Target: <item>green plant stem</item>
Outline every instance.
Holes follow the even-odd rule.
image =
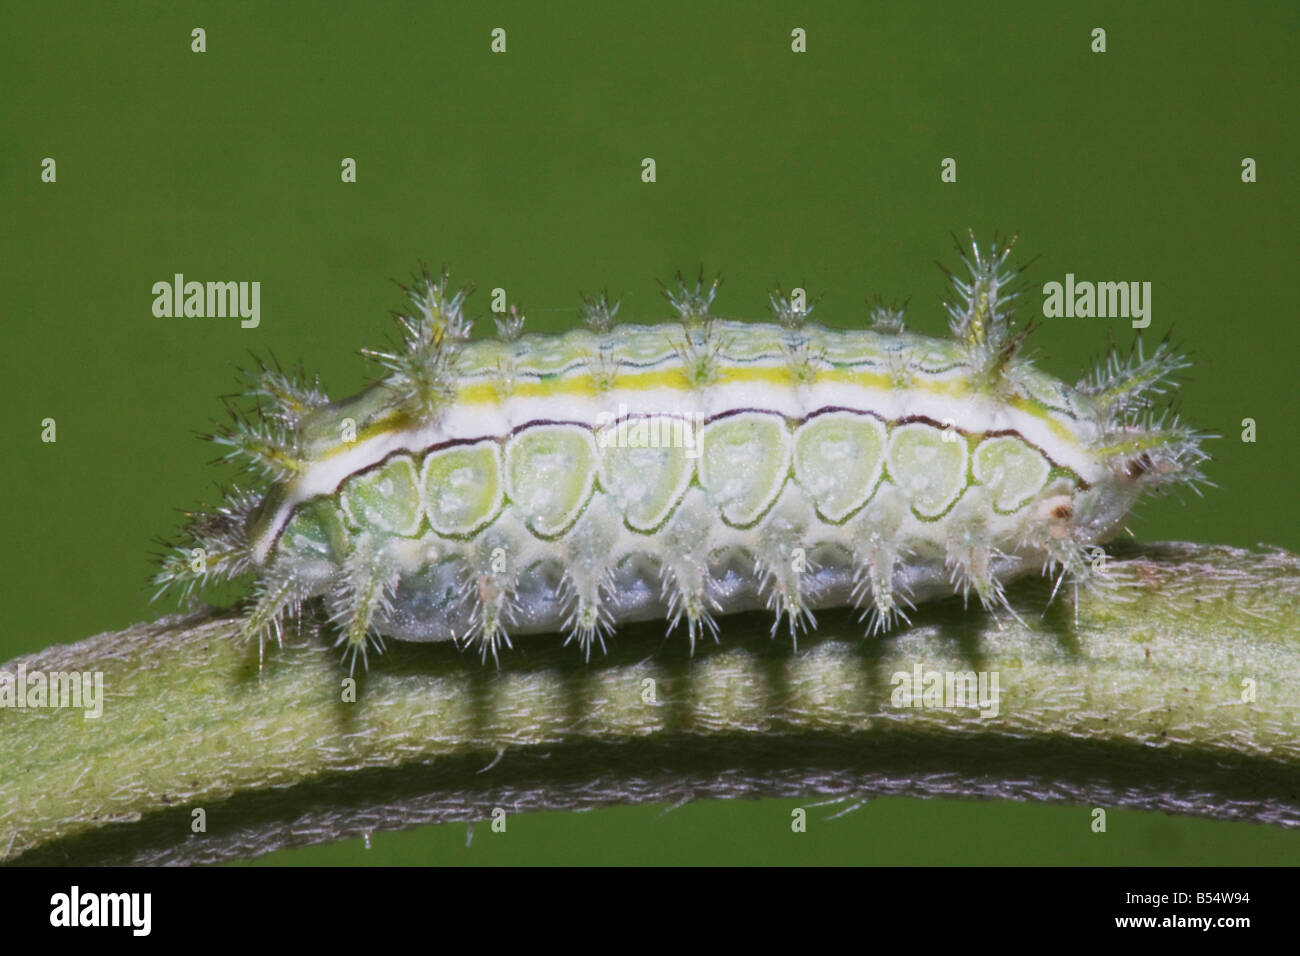
[[[487,819],[495,806],[511,812],[760,795],[859,800],[894,794],[1024,799],[1150,809],[1295,826],[1300,816],[1300,558],[1284,552],[1173,544],[1144,547],[1109,561],[1108,589],[1047,605],[1048,581],[1023,581],[1010,594],[1023,624],[943,602],[922,608],[905,631],[866,640],[851,613],[820,612],[820,629],[792,650],[787,637],[768,638],[768,621],[752,614],[727,619],[721,644],[686,653],[684,637],[663,640],[661,623],[622,630],[608,656],[587,662],[555,637],[522,638],[497,670],[446,646],[393,645],[357,679],[355,703],[342,699],[346,669],[323,639],[302,635],[269,652],[259,673],[256,650],[235,640],[236,617],[210,613],[174,617],[47,649],[1,666],[4,672],[103,672],[105,698],[99,719],[71,709],[0,709],[0,860],[28,863],[193,863],[254,856],[271,850],[432,822]],[[896,675],[979,671],[999,679],[996,715],[968,706],[903,706]],[[197,808],[207,830],[193,833]]]

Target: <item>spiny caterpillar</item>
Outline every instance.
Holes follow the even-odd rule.
[[[390,351],[366,351],[384,370],[383,378],[356,397],[331,402],[321,389],[259,362],[248,395],[255,403],[213,439],[267,480],[264,490],[235,489],[215,512],[193,516],[185,543],[170,546],[155,583],[188,594],[216,580],[255,579],[241,629],[261,647],[310,601],[320,597],[352,665],[386,637],[409,641],[451,640],[494,660],[516,635],[560,631],[587,656],[622,622],[661,618],[691,642],[720,635],[716,615],[766,607],[793,637],[815,625],[814,609],[847,604],[859,609],[870,634],[891,628],[918,601],[955,593],[1009,613],[1004,584],[1033,570],[1089,584],[1097,546],[1115,536],[1144,489],[1201,481],[1202,436],[1156,408],[1185,363],[1163,342],[1151,353],[1111,354],[1097,371],[1071,388],[1039,371],[1020,354],[1030,327],[1014,318],[1010,243],[980,249],[973,239],[946,304],[953,339],[941,340],[903,331],[901,310],[877,306],[869,330],[838,331],[807,323],[811,309],[800,295],[771,294],[776,323],[730,322],[710,316],[717,283],[679,281],[664,292],[681,321],[676,325],[615,325],[617,301],[584,299],[585,331],[524,335],[518,309],[497,320],[498,339],[471,342],[466,295],[426,272],[409,292],[411,308],[398,316],[402,342]]]

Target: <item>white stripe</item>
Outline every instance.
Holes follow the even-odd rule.
[[[348,477],[373,466],[398,451],[418,452],[447,441],[500,439],[529,422],[541,420],[576,422],[592,427],[617,418],[623,405],[630,414],[704,415],[706,419],[743,407],[801,420],[822,407],[842,407],[875,414],[889,422],[910,416],[923,416],[970,433],[1014,430],[1056,462],[1070,469],[1090,483],[1102,475],[1102,465],[1082,444],[1094,437],[1096,426],[1055,415],[1051,418],[1070,429],[1077,442],[1063,441],[1043,420],[988,397],[970,396],[958,399],[911,389],[879,389],[844,383],[820,383],[798,389],[755,383],[737,383],[684,392],[676,389],[612,389],[599,398],[568,395],[509,400],[497,406],[478,405],[449,408],[441,420],[415,428],[376,436],[310,466],[287,487],[285,499],[253,550],[257,563],[264,563],[276,538],[297,505],[313,497],[334,493]],[[963,378],[962,369],[926,378],[930,381]]]

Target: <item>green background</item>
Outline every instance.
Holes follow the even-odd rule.
[[[941,333],[939,260],[955,265],[951,234],[1020,233],[1019,259],[1032,258],[1028,311],[1041,312],[1041,283],[1065,277],[1153,283],[1152,341],[1168,331],[1195,360],[1184,391],[1184,416],[1214,434],[1207,495],[1148,500],[1130,525],[1138,537],[1300,548],[1295,509],[1297,38],[1296,4],[780,4],[170,3],[5,5],[0,20],[0,244],[7,539],[0,659],[150,617],[151,538],[174,531],[182,508],[213,502],[216,450],[193,437],[216,421],[250,351],[316,370],[335,398],[358,390],[373,372],[355,351],[387,341],[401,281],[426,262],[478,287],[477,312],[497,285],[526,308],[532,331],[573,327],[581,290],[627,292],[621,318],[667,319],[655,279],[704,266],[724,274],[717,313],[762,319],[774,281],[824,293],[816,318],[835,326],[861,325],[869,298],[911,298],[910,327]],[[1106,836],[1091,834],[1087,809],[888,799],[832,822],[814,809],[809,834],[789,833],[791,801],[696,804],[662,815],[658,807],[516,817],[503,837],[482,826],[467,850],[464,826],[435,827],[269,856],[265,862],[1094,862],[1099,863],[1294,862],[1300,831],[1113,812]],[[191,279],[261,281],[262,326],[244,331],[236,320],[154,318],[151,285],[179,271]],[[1041,367],[1073,382],[1102,352],[1109,332],[1131,342],[1126,320],[1046,319],[1034,342]],[[491,28],[507,29],[508,53],[489,52]],[[1091,29],[1106,28],[1108,52],[1090,53]],[[342,158],[357,159],[358,183],[340,182]],[[57,160],[57,184],[39,181],[43,157]],[[807,30],[808,53],[790,52],[793,27]],[[940,182],[942,158],[957,159],[957,183]],[[1258,161],[1258,183],[1241,183],[1241,160]],[[43,418],[57,419],[57,444],[40,442]],[[207,53],[190,52],[192,28],[207,30]],[[641,183],[641,159],[656,159],[658,182]],[[1240,441],[1245,417],[1258,422],[1258,442]]]

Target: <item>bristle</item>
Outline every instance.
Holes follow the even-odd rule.
[[[1210,484],[1198,466],[1209,457],[1201,448],[1201,443],[1217,436],[1195,431],[1181,424],[1176,411],[1177,373],[1191,364],[1171,348],[1167,335],[1148,357],[1139,335],[1124,357],[1112,343],[1106,357],[1094,372],[1075,387],[1097,405],[1098,433],[1091,446],[1098,456],[1111,462],[1118,476],[1154,489],[1182,483],[1198,493],[1201,486]],[[1168,400],[1172,404],[1163,410],[1157,409],[1157,402]]]
[[[606,652],[605,638],[611,635],[614,629],[614,622],[606,599],[613,586],[610,570],[567,569],[561,586],[562,600],[569,609],[561,627],[566,633],[564,646],[576,642],[585,660],[590,660],[592,648],[598,644],[602,653]]]
[[[697,493],[684,500],[675,517],[664,530],[660,569],[660,579],[662,594],[667,605],[668,633],[672,633],[684,620],[692,656],[697,639],[708,633],[718,643],[719,628],[713,614],[721,610],[708,587],[708,539],[705,521],[707,508]]]
[[[585,522],[573,533],[568,546],[568,559],[561,585],[563,606],[568,610],[562,627],[566,632],[565,646],[576,641],[586,660],[590,659],[592,648],[597,644],[605,652],[605,639],[614,630],[614,622],[608,606],[607,597],[614,589],[610,556],[615,543],[617,524],[621,519],[598,500],[589,506]]]
[[[381,654],[384,648],[377,624],[390,612],[392,595],[397,583],[397,575],[377,549],[368,532],[358,536],[355,548],[348,556],[327,597],[332,623],[340,630],[336,645],[344,645],[344,659],[350,658],[349,673],[354,672],[357,655],[361,656],[364,667],[368,667],[368,649],[371,642]]]
[[[469,607],[470,625],[467,633],[457,639],[457,643],[468,648],[476,648],[481,662],[486,663],[489,654],[499,668],[499,650],[512,648],[509,629],[515,622],[518,573],[515,561],[510,558],[509,535],[502,535],[499,529],[487,534],[467,546],[466,558],[467,564],[462,592],[464,603]]]
[[[826,355],[825,350],[800,337],[793,345],[788,343],[784,346],[787,369],[795,387],[810,386],[816,383],[819,370],[826,366]]]
[[[413,289],[406,290],[415,309],[413,314],[396,315],[402,339],[400,347],[388,352],[363,349],[363,354],[376,361],[387,370],[385,385],[413,414],[432,418],[454,398],[457,361],[460,348],[469,337],[473,322],[464,316],[464,301],[473,290],[469,285],[448,296],[448,275],[444,272],[436,280],[426,271]]]
[[[1081,589],[1091,589],[1111,583],[1105,572],[1105,552],[1090,539],[1087,530],[1096,518],[1097,509],[1102,506],[1094,496],[1083,496],[1073,499],[1069,495],[1045,495],[1029,506],[1025,514],[1018,544],[1020,548],[1032,549],[1044,555],[1040,573],[1054,581],[1047,603],[1049,607],[1066,584],[1076,613],[1078,608],[1078,594]]]
[[[153,581],[157,588],[153,600],[169,592],[178,594],[181,600],[187,600],[196,592],[215,582],[231,581],[253,570],[251,547],[246,530],[249,518],[260,505],[260,497],[251,491],[236,488],[229,493],[221,506],[213,512],[190,513],[188,527],[182,533],[186,539],[184,543],[165,543],[166,551]]]
[[[687,328],[681,342],[675,346],[683,365],[683,373],[694,388],[702,388],[716,382],[720,368],[721,354],[725,344],[713,331],[712,325],[706,322],[700,329]]]
[[[904,348],[896,349],[885,353],[885,370],[890,380],[892,387],[899,389],[905,389],[912,386],[918,370],[918,364],[912,352]]]
[[[774,616],[769,635],[774,638],[784,618],[787,622],[792,644],[797,650],[799,634],[816,628],[816,618],[804,598],[802,590],[802,572],[793,568],[790,557],[781,557],[773,559],[756,558],[754,572],[760,583],[759,588],[767,608]],[[805,567],[805,571],[812,571],[816,568],[809,562]]]
[[[513,649],[506,620],[508,611],[502,604],[492,601],[483,605],[464,641],[467,646],[477,646],[481,662],[485,664],[489,653],[495,666],[499,667],[501,649]]]
[[[902,591],[896,579],[896,572],[903,562],[901,554],[883,543],[863,547],[857,556],[853,589],[851,597],[854,607],[860,611],[859,621],[867,624],[866,632],[868,636],[887,632],[897,625],[899,620],[910,624],[910,617],[904,609],[914,607],[909,595]]]
[[[667,605],[668,633],[672,633],[685,620],[690,652],[693,656],[697,639],[708,633],[717,644],[719,640],[719,627],[713,614],[721,609],[709,593],[705,581],[705,571],[693,559],[678,559],[662,565],[660,577],[662,590]]]
[[[215,433],[203,436],[215,444],[229,448],[222,458],[233,461],[242,459],[247,470],[260,474],[273,481],[285,481],[299,473],[305,465],[295,430],[272,418],[249,417],[228,406],[231,423]]]
[[[721,354],[725,344],[715,333],[709,310],[721,280],[720,274],[706,289],[704,282],[704,274],[702,266],[694,288],[690,288],[680,271],[675,274],[676,287],[671,289],[660,283],[664,294],[678,314],[684,330],[683,340],[674,346],[682,361],[684,374],[693,387],[701,388],[711,384],[716,380],[719,370]]]
[[[614,389],[618,374],[618,364],[610,348],[601,345],[595,354],[587,356],[586,364],[592,379],[592,386],[599,395]]]
[[[798,506],[788,499],[782,499],[771,511],[760,535],[760,542],[755,552],[754,574],[759,583],[759,592],[774,617],[771,634],[774,638],[783,618],[787,622],[791,639],[796,647],[799,633],[816,627],[815,616],[807,605],[803,591],[804,576],[817,570],[805,545],[810,517],[806,506]]]
[[[270,364],[255,356],[258,367],[256,372],[241,371],[250,386],[244,394],[256,402],[262,417],[271,419],[287,429],[296,429],[309,413],[327,404],[329,399],[316,377],[306,384],[299,380],[307,378],[301,370],[295,375],[285,372],[274,360]]]
[[[468,284],[461,287],[453,293],[448,294],[449,276],[444,268],[436,280],[426,268],[408,294],[418,313],[413,319],[418,324],[419,340],[408,341],[408,349],[427,348],[436,341],[440,334],[455,342],[463,342],[469,339],[473,322],[464,315],[464,308],[467,298],[474,291],[474,287]]]
[[[995,237],[987,252],[982,254],[972,234],[969,256],[959,247],[963,262],[970,274],[969,281],[949,272],[952,301],[945,302],[951,329],[957,340],[965,346],[972,371],[988,386],[996,387],[1030,333],[1033,324],[1016,325],[1013,306],[1021,291],[1008,288],[1022,269],[1003,269],[1016,239],[1002,245]]]
[[[778,323],[787,329],[793,331],[803,328],[808,318],[815,308],[815,302],[806,302],[802,305],[798,305],[783,292],[781,285],[777,283],[773,291],[768,295],[774,317]]]
[[[476,547],[473,569],[467,583],[469,600],[472,607],[472,624],[463,641],[464,645],[477,647],[481,661],[485,663],[490,653],[495,665],[499,666],[499,649],[512,647],[507,628],[514,622],[517,577],[507,560],[496,561],[493,552],[497,550],[504,556],[505,550],[492,548],[493,541],[487,541]]]
[[[290,569],[276,566],[269,569],[259,579],[253,597],[253,603],[245,615],[240,632],[240,639],[248,641],[256,639],[258,646],[259,672],[263,667],[265,646],[269,638],[273,637],[279,647],[283,645],[283,629],[286,622],[300,614],[302,606],[308,595],[302,579]]]
[[[1219,436],[1196,431],[1182,424],[1173,412],[1156,412],[1150,409],[1135,409],[1119,422],[1102,431],[1094,444],[1094,451],[1098,456],[1111,462],[1116,474],[1123,479],[1139,482],[1145,487],[1156,489],[1184,483],[1198,493],[1201,486],[1212,486],[1199,466],[1210,457],[1201,447],[1201,443]]]
[[[608,291],[603,289],[598,297],[582,296],[581,319],[589,330],[595,333],[602,334],[610,332],[614,325],[616,316],[622,301],[622,296],[610,303]]]
[[[518,306],[511,304],[505,317],[496,317],[494,321],[497,329],[498,337],[502,342],[511,343],[516,342],[522,333],[526,318],[525,314]]]
[[[869,309],[869,326],[871,330],[881,334],[897,334],[903,332],[906,303],[900,304],[896,303],[888,304],[878,297]]]
[[[1001,555],[993,545],[986,517],[993,512],[993,500],[985,488],[969,489],[950,517],[952,530],[947,537],[945,560],[950,572],[950,582],[966,604],[972,589],[986,611],[1004,610],[1018,619],[1007,601],[1004,588],[994,569],[995,562]]]
[[[900,541],[900,532],[906,513],[906,504],[896,489],[882,488],[877,497],[877,509],[869,515],[865,512],[853,522],[853,552],[854,582],[850,598],[854,607],[862,612],[858,620],[868,622],[867,635],[882,633],[895,626],[898,620],[911,622],[903,607],[913,607],[909,596],[897,581],[897,570],[902,566],[905,554]]]
[[[707,322],[709,311],[723,277],[719,273],[706,288],[703,266],[701,266],[694,288],[690,287],[680,271],[675,274],[675,288],[670,288],[660,283],[665,296],[678,314],[682,322],[689,327]]]
[[[1106,357],[1096,370],[1076,386],[1079,391],[1092,397],[1104,414],[1106,423],[1115,425],[1130,423],[1133,416],[1152,407],[1154,400],[1177,388],[1174,377],[1177,372],[1190,366],[1187,360],[1174,353],[1167,338],[1161,341],[1149,357],[1145,355],[1140,335],[1135,340],[1127,356],[1122,355],[1113,343]]]

